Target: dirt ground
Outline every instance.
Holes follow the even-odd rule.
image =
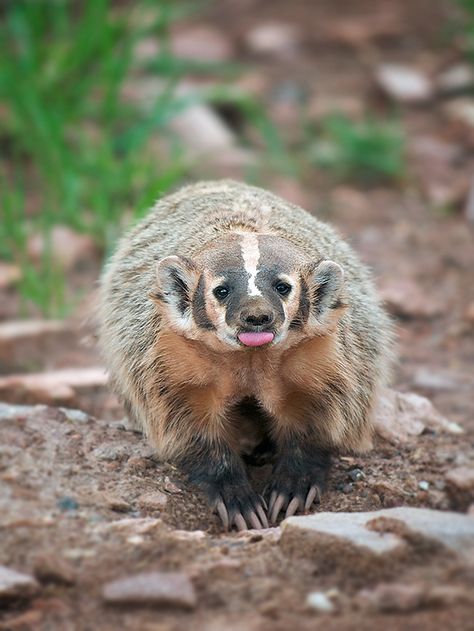
[[[183,629],[230,630],[345,629],[473,629],[474,605],[458,603],[384,615],[359,608],[358,591],[385,582],[472,586],[474,575],[439,549],[419,550],[414,543],[411,557],[372,573],[343,560],[328,568],[297,547],[277,545],[273,536],[222,534],[217,519],[172,466],[158,462],[143,438],[125,425],[120,411],[93,409],[94,417],[42,406],[33,411],[16,410],[9,418],[0,416],[0,563],[41,577],[52,564],[60,576],[42,582],[41,596],[0,608],[0,629],[177,631]],[[474,465],[474,227],[464,216],[462,202],[447,214],[433,208],[421,183],[439,176],[429,172],[430,158],[419,159],[413,147],[424,137],[454,146],[463,158],[444,167],[443,176],[451,183],[472,176],[474,140],[444,119],[441,100],[424,107],[401,108],[400,112],[407,137],[409,176],[401,186],[364,189],[337,183],[307,170],[298,186],[284,178],[269,177],[268,187],[301,201],[312,211],[334,223],[375,272],[379,287],[395,314],[399,338],[399,361],[393,378],[396,389],[426,394],[446,417],[460,424],[466,432],[460,436],[425,432],[410,446],[394,446],[379,440],[369,456],[338,459],[318,511],[366,511],[404,505],[457,510],[446,490],[445,476],[453,467]],[[249,64],[249,77],[258,72],[263,78],[255,90],[268,101],[269,112],[279,116],[274,97],[290,79],[310,94],[342,98],[357,96],[363,107],[384,111],[388,106],[374,86],[370,68],[382,60],[416,63],[433,72],[456,60],[456,50],[444,47],[442,35],[448,14],[447,3],[421,1],[417,3],[335,0],[280,2],[221,0],[201,15],[202,23],[230,33],[239,61]],[[199,601],[193,612],[103,604],[101,585],[117,578],[151,569],[182,570],[193,578]],[[281,57],[252,55],[243,43],[251,26],[272,21],[294,24],[302,41],[297,53]],[[98,364],[91,340],[85,346],[77,341],[44,360],[48,367]],[[307,592],[339,589],[341,602],[338,614],[317,614],[304,604]],[[4,290],[2,317],[12,319],[15,297]],[[252,469],[257,486],[263,484],[269,469]],[[363,478],[353,482],[350,473],[359,467]],[[99,270],[90,269],[91,286]]]

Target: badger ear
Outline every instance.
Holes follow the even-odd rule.
[[[191,297],[198,281],[199,275],[198,269],[193,261],[185,257],[172,255],[157,261],[156,270],[157,286],[150,296],[157,302],[167,304],[177,318],[180,319],[189,317],[191,313]]]
[[[324,260],[318,263],[310,265],[309,273],[307,279],[312,314],[319,320],[323,319],[328,310],[342,306],[341,301],[341,297],[344,284],[344,272],[341,266],[332,260]]]

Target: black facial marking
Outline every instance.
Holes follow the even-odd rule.
[[[205,306],[204,279],[203,275],[201,275],[193,298],[192,305],[193,316],[194,320],[199,327],[206,330],[215,330],[215,327],[208,317]]]
[[[184,315],[186,311],[190,306],[190,300],[188,287],[176,268],[170,268],[170,277],[172,281],[173,289],[179,297],[179,300],[177,306],[180,313]]]
[[[295,329],[302,328],[307,321],[309,316],[310,310],[310,302],[309,297],[308,286],[304,278],[302,276],[300,279],[300,294],[298,311],[295,317],[290,324],[289,329]]]
[[[246,271],[243,268],[243,262],[241,268],[237,268],[225,270],[223,275],[226,280],[226,284],[231,290],[226,300],[226,323],[232,327],[232,324],[237,318],[242,306],[242,301],[247,299],[248,275]]]

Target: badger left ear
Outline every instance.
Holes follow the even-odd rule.
[[[344,272],[341,266],[332,260],[324,260],[314,265],[311,265],[307,280],[312,314],[321,322],[328,310],[336,308],[341,305],[341,297],[344,285]]]
[[[195,263],[186,257],[173,255],[163,258],[157,262],[156,268],[157,288],[152,292],[151,296],[156,302],[165,303],[171,311],[173,316],[182,323],[191,316],[191,298],[199,278],[199,272]]]

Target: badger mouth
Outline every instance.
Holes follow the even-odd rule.
[[[243,331],[238,334],[238,339],[243,346],[253,347],[257,347],[269,344],[274,340],[275,336],[274,332],[270,331]]]

